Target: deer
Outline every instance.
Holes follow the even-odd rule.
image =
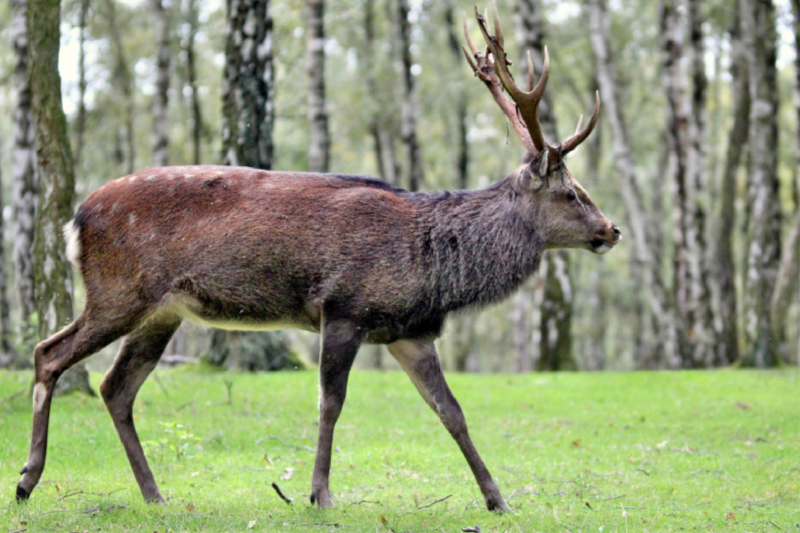
[[[184,319],[219,328],[257,330],[296,328],[320,333],[319,429],[310,495],[311,504],[325,509],[334,506],[329,486],[334,428],[344,405],[349,373],[360,344],[384,344],[454,439],[470,467],[489,510],[503,512],[510,509],[469,436],[465,418],[444,377],[434,341],[441,335],[446,316],[461,309],[485,307],[506,298],[536,271],[546,249],[579,248],[603,255],[621,241],[621,231],[604,215],[564,165],[563,158],[581,144],[595,128],[599,113],[599,93],[589,122],[561,144],[546,143],[536,111],[549,77],[548,51],[537,84],[529,55],[527,89],[518,88],[511,74],[495,4],[493,35],[488,31],[486,14],[474,13],[487,46],[479,53],[463,21],[468,48],[461,46],[475,75],[488,89],[527,150],[525,162],[500,181],[480,191],[409,192],[374,178],[351,175],[266,171],[242,167],[202,166],[152,168],[108,182],[87,197],[65,228],[68,258],[82,274],[86,290],[85,310],[72,323],[35,347],[32,436],[29,454],[16,489],[16,500],[28,500],[45,467],[50,409],[55,382],[68,368],[124,336],[115,360],[99,388],[145,501],[165,502],[150,469],[134,425],[132,410],[138,391],[157,364],[169,340]]]

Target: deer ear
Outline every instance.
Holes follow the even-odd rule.
[[[533,166],[530,164],[522,169],[518,176],[518,180],[520,187],[524,190],[536,191],[542,187],[543,181],[536,172]]]
[[[545,149],[542,153],[539,165],[539,176],[541,179],[545,179],[547,175],[548,170],[549,158],[549,150]]]

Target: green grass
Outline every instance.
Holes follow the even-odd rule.
[[[26,459],[30,427],[29,373],[0,373],[0,522],[6,531],[277,531],[454,532],[478,524],[483,532],[526,531],[777,531],[800,530],[800,374],[791,370],[777,372],[729,371],[654,373],[575,373],[512,375],[451,375],[448,379],[467,416],[473,439],[515,514],[499,516],[485,511],[478,488],[454,442],[402,373],[353,372],[346,406],[337,428],[330,485],[338,508],[320,512],[307,503],[316,434],[316,374],[309,372],[262,374],[199,373],[188,371],[159,372],[144,385],[135,407],[137,425],[161,490],[171,503],[163,507],[144,504],[110,420],[100,400],[77,395],[54,400],[47,468],[29,503],[13,503],[18,471]],[[269,485],[275,481],[294,502],[291,507],[280,500]],[[225,380],[232,380],[232,403],[228,403]]]

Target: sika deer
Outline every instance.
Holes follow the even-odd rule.
[[[548,77],[548,57],[535,88],[530,63],[527,92],[517,88],[509,72],[495,6],[495,34],[489,35],[484,16],[475,13],[488,46],[481,55],[466,35],[472,53],[465,52],[475,73],[486,85],[528,149],[529,162],[486,190],[412,194],[376,179],[347,175],[274,172],[228,167],[173,167],[152,169],[115,180],[90,195],[67,226],[69,256],[86,281],[86,310],[71,324],[36,347],[31,449],[17,489],[17,500],[27,499],[39,480],[45,464],[50,407],[54,385],[63,371],[120,337],[126,337],[100,388],[145,500],[163,501],[133,425],[132,406],[139,388],[156,365],[167,343],[184,318],[229,329],[300,328],[321,333],[319,434],[310,500],[321,507],[333,506],[328,484],[334,426],[344,404],[348,375],[357,350],[363,342],[385,344],[456,441],[473,472],[490,510],[504,511],[509,509],[468,435],[465,419],[443,376],[434,344],[449,313],[468,306],[482,307],[504,299],[536,270],[544,250],[569,246],[604,254],[620,241],[620,232],[600,211],[563,165],[563,158],[587,137],[598,121],[599,97],[589,124],[562,144],[547,145],[536,114]],[[501,94],[503,86],[514,102]]]

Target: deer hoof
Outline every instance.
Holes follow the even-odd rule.
[[[334,507],[332,499],[328,490],[313,491],[310,497],[311,504],[316,504],[318,508],[332,508]]]
[[[19,484],[18,483],[16,490],[16,501],[19,503],[26,501],[30,498],[30,493]]]
[[[492,497],[488,497],[486,501],[487,506],[487,510],[495,512],[499,514],[509,513],[513,513],[513,511],[506,503],[501,496],[498,500]]]

